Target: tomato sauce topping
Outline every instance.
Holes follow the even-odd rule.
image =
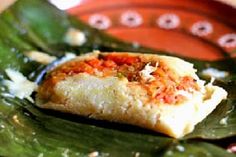
[[[151,101],[160,102],[170,104],[177,104],[186,100],[186,96],[180,94],[176,91],[183,91],[191,93],[195,90],[200,90],[195,80],[189,76],[180,77],[176,75],[163,63],[159,60],[156,70],[149,74],[156,79],[149,81],[145,80],[140,75],[140,71],[144,69],[147,64],[155,66],[156,62],[145,62],[141,60],[138,56],[133,56],[126,54],[100,54],[98,58],[94,58],[81,61],[72,61],[68,62],[51,72],[47,77],[45,81],[43,86],[47,87],[55,85],[58,81],[64,80],[68,76],[72,76],[81,73],[85,73],[99,77],[115,76],[118,77],[126,77],[129,82],[136,82],[147,91]]]

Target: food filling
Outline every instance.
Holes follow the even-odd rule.
[[[42,87],[53,87],[57,82],[65,79],[66,77],[75,75],[81,73],[86,73],[98,77],[109,77],[111,76],[121,78],[126,78],[130,84],[134,83],[140,86],[146,90],[150,101],[159,103],[174,104],[178,104],[186,100],[192,95],[194,91],[200,90],[200,89],[195,79],[190,76],[178,76],[172,71],[161,61],[152,61],[139,58],[141,57],[125,54],[120,54],[113,53],[109,54],[99,54],[97,58],[93,58],[85,60],[77,60],[71,61],[56,69],[49,74],[45,82],[47,85]],[[38,89],[41,90],[47,91],[44,93],[51,92],[50,88],[46,89]]]

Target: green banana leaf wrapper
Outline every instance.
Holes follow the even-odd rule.
[[[4,79],[9,79],[5,72],[5,68],[11,68],[19,71],[25,75],[30,80],[34,81],[41,72],[47,67],[24,56],[24,52],[33,50],[40,51],[55,56],[60,57],[69,52],[78,55],[96,50],[105,51],[123,51],[164,54],[169,55],[169,53],[158,51],[143,47],[136,47],[129,43],[125,43],[107,35],[104,33],[92,28],[78,20],[57,9],[45,0],[19,0],[0,15],[0,124],[0,156],[19,157],[79,157],[96,155],[105,157],[109,156],[114,157],[138,156],[143,157],[155,156],[168,157],[168,156],[181,157],[232,157],[236,155],[229,152],[225,149],[230,143],[235,142],[236,128],[236,59],[232,58],[227,58],[217,61],[203,61],[185,58],[183,58],[193,63],[198,70],[198,74],[201,78],[209,80],[202,75],[202,71],[209,67],[229,72],[227,77],[218,80],[214,83],[221,86],[227,90],[229,94],[228,99],[222,102],[205,120],[198,124],[192,133],[180,139],[174,139],[161,134],[133,126],[94,120],[78,116],[40,109],[33,103],[25,99],[20,99],[9,94],[8,90],[2,83]],[[64,42],[64,36],[69,28],[75,28],[85,32],[87,41],[84,45],[77,47],[70,46]],[[219,123],[223,118],[227,118],[227,123]]]

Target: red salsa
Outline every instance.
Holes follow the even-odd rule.
[[[177,75],[172,71],[161,61],[158,62],[158,66],[155,71],[150,74],[156,79],[151,81],[147,81],[143,79],[140,75],[140,71],[148,64],[155,66],[156,62],[148,62],[143,61],[140,57],[127,54],[118,54],[114,53],[112,54],[101,54],[96,58],[87,59],[80,61],[76,60],[68,62],[57,68],[48,75],[44,85],[45,87],[53,86],[59,81],[64,80],[68,76],[72,76],[81,73],[85,73],[99,77],[115,76],[118,77],[126,77],[130,83],[135,82],[147,91],[148,96],[150,97],[150,101],[155,101],[170,104],[177,104],[185,100],[186,97],[176,92],[180,90],[192,93],[192,90],[200,90],[196,82],[192,77],[188,76],[181,77]]]

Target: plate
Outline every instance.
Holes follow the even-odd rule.
[[[76,16],[86,22],[91,26],[104,31],[122,40],[132,42],[138,46],[139,44],[156,49],[179,54],[184,56],[207,60],[214,60],[229,56],[236,56],[236,10],[232,7],[213,0],[183,0],[179,1],[167,0],[115,0],[110,1],[98,0],[94,1],[84,0],[80,4],[73,8],[68,10],[69,14]]]

